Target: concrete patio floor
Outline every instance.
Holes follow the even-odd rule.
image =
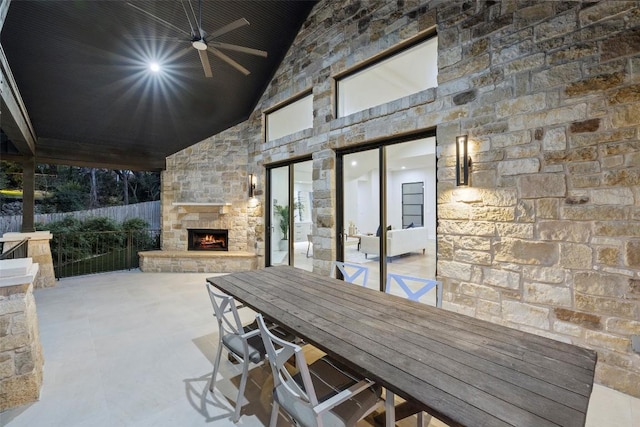
[[[250,402],[243,410],[243,415],[237,424],[231,423],[230,418],[240,373],[239,369],[223,358],[214,398],[207,392],[217,341],[217,331],[204,282],[211,274],[145,273],[133,271],[84,276],[60,280],[54,288],[36,290],[35,294],[45,360],[44,379],[40,401],[0,413],[0,425],[13,427],[56,426],[173,426],[264,426],[268,424],[270,409],[270,370],[265,366],[252,369],[246,395]],[[640,427],[640,400],[596,384],[592,394],[586,426]],[[397,424],[403,426],[415,426],[415,418]],[[247,321],[254,316],[249,310],[244,310]],[[287,422],[281,417],[279,426],[287,426]],[[442,426],[437,420],[432,420],[431,426]]]

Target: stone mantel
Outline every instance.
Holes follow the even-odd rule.
[[[177,206],[230,206],[233,204],[222,202],[223,203],[213,202],[172,202],[172,205]]]
[[[178,207],[180,213],[201,212],[205,212],[209,211],[213,208],[217,208],[220,213],[224,214],[228,213],[229,207],[233,205],[230,203],[219,203],[197,202],[173,202],[172,205]]]

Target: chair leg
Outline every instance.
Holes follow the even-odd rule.
[[[233,419],[234,424],[239,421],[241,409],[243,405],[244,401],[244,391],[246,387],[247,380],[248,374],[248,364],[250,363],[246,359],[243,364],[243,370],[239,387],[238,394],[236,401],[234,414]]]
[[[269,427],[276,427],[279,413],[279,405],[274,399],[272,406],[272,411],[270,419]]]
[[[417,413],[417,427],[424,427],[424,412],[421,411]]]
[[[212,373],[212,377],[210,383],[209,390],[212,394],[215,384],[216,380],[217,372],[218,371],[220,362],[222,350],[222,342],[218,342],[218,349],[216,357],[214,364],[214,368]]]

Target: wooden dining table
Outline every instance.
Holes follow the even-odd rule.
[[[208,282],[279,324],[357,372],[377,382],[388,391],[405,399],[417,408],[453,426],[584,426],[593,383],[596,355],[594,351],[395,296],[289,266],[276,266],[208,278]],[[387,415],[387,423],[395,421],[392,413]],[[387,411],[393,411],[393,405],[387,405]]]

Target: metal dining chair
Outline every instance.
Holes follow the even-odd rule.
[[[351,427],[382,404],[381,388],[372,381],[348,372],[334,361],[325,356],[309,365],[300,346],[281,339],[274,335],[267,327],[262,316],[258,314],[257,319],[269,363],[272,369],[274,382],[272,410],[269,427],[276,427],[280,407],[295,425],[309,427]],[[287,368],[286,364],[293,356],[298,373],[292,374]]]
[[[346,282],[353,283],[362,275],[362,281],[361,285],[366,286],[368,279],[369,270],[368,267],[358,264],[351,263],[339,261],[332,261],[331,266],[331,272],[330,276],[333,278],[336,278],[336,270],[339,270],[343,277]]]
[[[443,290],[441,281],[393,273],[388,273],[385,288],[386,293],[390,293],[395,284],[401,289],[404,295],[410,300],[420,302],[420,298],[427,294],[427,293],[436,287],[436,298],[435,307],[442,308],[442,298]],[[417,412],[417,427],[424,427],[424,412]],[[411,286],[411,285],[416,283],[419,287],[414,291]]]
[[[242,325],[235,301],[232,297],[217,292],[210,283],[206,283],[207,289],[213,308],[219,331],[218,347],[209,388],[210,392],[213,393],[222,353],[223,347],[227,349],[230,356],[242,365],[242,374],[236,400],[234,413],[232,419],[234,423],[238,421],[243,403],[249,365],[250,363],[259,364],[264,360],[265,354],[264,346],[258,327],[246,327]]]

